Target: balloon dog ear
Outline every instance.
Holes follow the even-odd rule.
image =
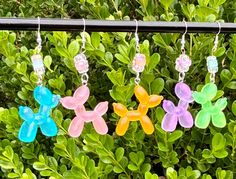
[[[78,102],[74,97],[68,96],[67,97],[61,98],[60,101],[63,106],[64,107],[68,109],[73,109],[71,110],[76,109],[77,105],[78,107]]]
[[[149,105],[147,106],[152,107],[154,107],[160,104],[163,99],[163,96],[155,95],[150,95],[149,98]]]
[[[191,102],[193,102],[192,93],[192,92],[189,86],[182,82],[180,82],[176,84],[175,89],[175,93],[176,95],[179,99],[190,103]]]
[[[20,106],[19,109],[19,113],[20,117],[26,121],[31,122],[34,118],[35,115],[31,108],[30,108],[26,106]]]
[[[50,105],[52,102],[52,98],[53,96],[50,90],[47,88],[43,86],[37,86],[34,90],[34,97],[37,102],[42,105]]]
[[[102,102],[98,103],[94,110],[95,111],[101,116],[105,114],[107,112],[108,108],[108,102],[106,101],[104,102]]]
[[[76,99],[79,104],[79,105],[83,105],[88,99],[90,94],[90,92],[89,88],[85,85],[81,86],[78,88],[77,89],[74,93],[73,97],[76,98]]]
[[[122,105],[124,104],[118,103],[113,103],[114,112],[118,115],[122,117],[126,115],[128,111],[126,107],[127,106]]]
[[[141,103],[145,103],[143,104],[148,103],[149,96],[145,89],[141,86],[140,85],[136,85],[134,89],[134,92],[136,97],[139,101]]]

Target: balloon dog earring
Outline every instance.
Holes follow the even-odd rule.
[[[129,126],[130,121],[140,121],[141,125],[143,129],[146,134],[152,134],[154,131],[154,127],[151,121],[147,115],[147,113],[149,108],[157,106],[162,101],[163,97],[161,96],[155,95],[151,95],[149,96],[145,89],[139,85],[140,79],[140,73],[144,70],[146,62],[146,58],[145,55],[140,53],[139,50],[139,40],[137,31],[138,29],[138,23],[136,19],[136,29],[135,33],[136,43],[136,50],[137,52],[133,60],[132,65],[132,69],[136,74],[135,82],[136,86],[135,85],[134,92],[136,97],[139,101],[138,109],[129,111],[128,110],[123,104],[117,103],[113,103],[114,112],[119,116],[121,117],[117,125],[116,130],[117,135],[121,136],[125,134]]]
[[[108,108],[108,103],[107,101],[103,102],[101,102],[97,105],[93,111],[86,111],[84,104],[88,99],[90,94],[90,90],[87,86],[88,79],[88,75],[87,73],[89,69],[89,67],[88,62],[84,53],[85,51],[85,45],[86,41],[85,36],[85,21],[83,18],[84,25],[84,29],[82,33],[82,46],[80,54],[76,55],[74,58],[75,67],[81,76],[82,86],[81,86],[74,92],[73,96],[68,96],[63,98],[62,97],[60,101],[65,108],[69,109],[74,110],[76,115],[70,124],[68,131],[70,136],[73,137],[79,137],[82,132],[84,125],[84,123],[92,122],[93,125],[97,133],[101,134],[102,135],[106,134],[108,132],[108,128],[106,124],[104,119],[101,117],[107,112]]]
[[[187,24],[185,20],[184,22],[186,26],[186,29],[183,35],[182,34],[181,47],[182,54],[176,59],[175,68],[179,73],[179,82],[176,84],[175,89],[175,93],[176,95],[179,99],[178,105],[176,107],[173,102],[169,100],[164,100],[163,103],[163,107],[166,112],[162,122],[162,129],[168,132],[171,132],[175,130],[178,122],[182,127],[187,128],[191,128],[193,125],[193,119],[191,113],[187,110],[189,105],[189,103],[193,102],[192,93],[192,92],[189,86],[182,81],[184,81],[185,73],[188,71],[191,64],[191,60],[188,55],[185,54],[185,36],[187,32]]]
[[[42,85],[42,81],[45,70],[43,63],[42,57],[40,54],[41,48],[40,25],[40,20],[38,16],[38,24],[37,41],[38,45],[36,48],[36,54],[31,57],[32,62],[34,71],[38,77],[37,86],[34,90],[34,97],[36,101],[40,104],[40,107],[37,113],[34,113],[32,109],[30,107],[24,106],[20,106],[19,109],[19,114],[20,116],[24,121],[19,131],[18,138],[23,142],[30,142],[34,141],[35,138],[37,133],[38,127],[40,127],[42,133],[46,136],[51,137],[56,135],[58,130],[56,124],[52,118],[50,116],[51,110],[57,106],[59,102],[60,97],[61,96],[52,94],[52,92],[47,88]]]
[[[208,71],[210,74],[210,82],[203,86],[201,92],[193,92],[193,96],[194,100],[202,106],[201,110],[198,113],[196,117],[195,124],[198,128],[204,129],[208,127],[210,120],[215,127],[221,128],[225,127],[226,123],[226,119],[224,114],[223,111],[227,105],[227,99],[225,98],[221,98],[217,100],[214,104],[213,106],[212,101],[215,96],[216,96],[217,92],[217,87],[215,83],[215,74],[218,70],[218,63],[217,59],[213,54],[217,48],[218,44],[218,35],[220,34],[221,28],[220,24],[218,21],[219,31],[216,35],[214,43],[214,46],[212,50],[212,55],[207,57],[207,65]]]

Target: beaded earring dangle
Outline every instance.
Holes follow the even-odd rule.
[[[38,112],[34,113],[32,109],[30,107],[24,106],[20,106],[19,109],[19,114],[20,116],[24,121],[19,131],[18,138],[23,142],[30,142],[34,141],[35,138],[37,133],[38,127],[40,128],[42,133],[46,136],[51,137],[56,135],[58,131],[56,124],[52,118],[50,116],[51,110],[57,106],[59,102],[60,97],[61,96],[52,94],[52,92],[47,88],[43,86],[43,75],[45,74],[45,70],[42,57],[40,54],[42,46],[41,47],[40,25],[40,19],[38,16],[38,23],[37,42],[38,44],[35,50],[37,52],[31,58],[33,66],[34,71],[38,78],[37,85],[37,86],[34,90],[34,98],[40,106]]]
[[[130,121],[140,121],[141,125],[143,129],[146,134],[152,134],[154,131],[154,127],[150,119],[147,115],[148,109],[156,106],[160,104],[163,98],[162,96],[156,95],[149,95],[143,87],[139,85],[140,79],[140,73],[144,71],[146,63],[146,59],[145,55],[140,53],[139,43],[138,30],[138,22],[139,21],[135,20],[136,26],[135,36],[136,42],[136,54],[132,62],[132,70],[136,73],[135,84],[134,92],[136,97],[139,101],[138,109],[134,110],[128,111],[127,107],[120,103],[113,103],[114,112],[119,116],[121,117],[118,122],[116,129],[116,131],[117,135],[122,136],[125,134],[128,129]]]
[[[74,110],[76,115],[72,121],[69,126],[68,132],[71,137],[78,137],[80,136],[82,132],[84,127],[84,123],[92,122],[93,125],[97,133],[103,135],[107,133],[108,129],[107,125],[102,117],[107,111],[108,109],[108,103],[107,101],[98,103],[93,111],[86,111],[84,105],[88,99],[90,94],[90,91],[87,85],[88,81],[88,77],[89,78],[87,73],[89,69],[89,65],[86,57],[84,53],[85,53],[86,38],[85,37],[85,29],[86,25],[84,19],[82,19],[84,24],[84,28],[82,34],[81,33],[82,39],[82,45],[80,53],[74,57],[74,61],[75,67],[81,76],[82,86],[81,86],[74,92],[73,96],[67,96],[61,99],[60,101],[65,108],[67,109]]]
[[[220,33],[221,29],[221,26],[219,22],[217,22],[219,27],[219,31],[216,35],[213,48],[212,51],[212,55],[207,57],[207,67],[208,71],[210,74],[210,83],[205,84],[201,90],[200,92],[193,92],[193,98],[197,103],[201,104],[201,109],[198,113],[195,120],[195,126],[199,128],[204,129],[208,127],[211,120],[212,124],[216,127],[221,128],[225,127],[226,123],[226,119],[224,114],[223,111],[227,105],[227,98],[222,98],[218,99],[213,105],[212,101],[217,94],[217,87],[215,83],[215,75],[218,71],[218,63],[217,58],[213,54],[216,50],[218,45],[218,37]]]
[[[185,73],[189,70],[189,68],[191,65],[191,60],[189,56],[185,54],[185,36],[187,32],[187,23],[188,22],[184,21],[186,28],[186,29],[182,36],[181,43],[181,49],[182,53],[176,60],[175,64],[175,68],[179,73],[179,82],[176,84],[175,89],[175,93],[176,95],[179,99],[178,105],[176,107],[173,102],[169,100],[164,100],[163,103],[163,107],[166,112],[166,113],[162,121],[162,129],[168,132],[173,132],[176,128],[178,122],[182,127],[187,128],[191,128],[193,125],[193,118],[190,112],[188,111],[189,103],[193,102],[192,93],[192,92],[189,86],[183,82],[185,77]]]

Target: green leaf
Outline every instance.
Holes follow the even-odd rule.
[[[127,57],[120,54],[115,54],[115,57],[121,62],[125,64],[129,64],[130,63],[130,59]]]
[[[163,91],[165,82],[164,81],[162,78],[156,78],[151,84],[152,95],[153,94],[159,94]]]
[[[111,82],[115,85],[122,86],[124,85],[124,81],[125,75],[122,71],[120,67],[117,71],[113,70],[110,72],[108,72],[106,73]]]
[[[227,1],[225,0],[210,0],[209,4],[213,7],[215,8],[225,3]]]
[[[154,43],[163,48],[166,48],[168,46],[165,41],[161,35],[162,34],[155,34],[153,37]]]
[[[223,69],[220,74],[221,81],[224,83],[228,82],[228,80],[229,82],[232,76],[231,72],[227,69]]]
[[[120,147],[116,149],[115,154],[116,158],[118,162],[121,161],[122,157],[123,159],[124,152],[124,148]]]
[[[169,151],[168,146],[167,146],[162,142],[158,142],[158,147],[160,151],[167,152]]]
[[[16,33],[10,33],[8,39],[9,37],[9,42],[13,44],[15,42],[16,38]]]
[[[69,44],[68,49],[69,54],[70,52],[71,57],[73,57],[79,52],[79,48],[80,48],[79,44],[77,40],[74,40]]]
[[[14,152],[11,146],[9,145],[5,147],[5,150],[2,154],[11,161],[12,161],[14,156]]]
[[[151,167],[151,164],[147,163],[143,163],[145,164],[142,164],[140,168],[141,168],[142,173],[146,173],[146,172],[150,171]]]
[[[92,45],[95,46],[93,47],[97,49],[99,47],[100,41],[100,36],[98,32],[92,32],[91,37],[91,39]]]
[[[213,153],[216,158],[224,158],[228,156],[228,152],[224,150],[216,150],[218,151],[214,151]]]
[[[213,136],[212,141],[212,150],[215,151],[220,150],[224,148],[226,143],[226,139],[224,137],[221,133],[217,133]]]
[[[236,89],[236,81],[232,81],[226,85],[227,88],[232,89]]]
[[[173,0],[160,0],[159,2],[163,5],[166,11],[167,11],[170,5],[172,4]]]
[[[122,173],[123,171],[123,170],[120,166],[116,165],[115,167],[114,165],[113,171],[116,173]]]
[[[219,179],[233,179],[233,172],[229,170],[222,170],[219,166],[216,171],[216,178]]]
[[[57,170],[58,165],[57,160],[53,157],[48,157],[48,166],[53,169],[56,170]]]
[[[212,179],[212,177],[211,176],[207,174],[203,174],[201,179]]]
[[[68,59],[70,58],[70,54],[68,52],[66,48],[59,46],[57,46],[56,49],[60,56],[64,57]]]
[[[182,137],[183,133],[182,131],[178,130],[175,131],[169,135],[168,142],[172,143],[173,142],[174,142],[180,138]]]
[[[139,2],[145,10],[146,10],[146,9],[148,5],[148,0],[139,0]]]
[[[148,71],[152,71],[154,68],[155,70],[155,68],[160,61],[160,55],[158,53],[154,53],[151,57],[149,63],[148,64],[148,68],[147,66]]]
[[[108,156],[101,156],[100,158],[102,162],[106,163],[104,164],[109,164],[113,162],[112,158]]]
[[[146,172],[145,175],[145,179],[158,179],[158,175],[157,174],[153,174],[149,172]]]
[[[209,2],[209,0],[198,0],[198,4],[201,6],[207,6]]]
[[[212,154],[210,150],[208,149],[204,149],[202,153],[202,157],[204,158],[208,158],[212,157]]]
[[[129,157],[130,159],[135,165],[140,166],[143,162],[145,158],[144,153],[141,151],[139,151],[136,153],[133,152],[129,153]],[[131,167],[132,169],[132,166]]]
[[[136,171],[140,168],[139,167],[131,163],[131,164],[128,165],[128,169],[132,171]]]
[[[44,57],[44,65],[47,66],[45,67],[51,71],[49,72],[53,72],[53,70],[51,70],[50,65],[51,67],[52,60],[51,56],[48,55]]]
[[[100,63],[102,64],[111,68],[112,68],[113,56],[111,52],[106,52],[105,54],[105,58],[102,60],[105,61]]]
[[[168,179],[178,179],[177,174],[177,173],[172,167],[168,167],[166,173],[167,171],[167,175]]]
[[[221,47],[217,49],[214,53],[215,56],[218,57],[223,56],[221,55],[225,54],[225,49],[226,51],[225,47]]]
[[[33,168],[37,170],[42,171],[48,169],[48,166],[45,164],[41,162],[34,162],[33,164]]]
[[[17,65],[15,69],[16,72],[22,75],[26,75],[27,67],[27,66],[26,62],[18,63],[17,61]]]
[[[2,160],[2,158],[0,158],[0,167],[3,167],[1,168],[8,170],[6,169],[11,169],[15,168],[14,164],[12,162],[8,161]]]
[[[6,176],[8,176],[8,178],[19,178],[19,174],[15,173],[10,173]]]
[[[232,104],[232,105],[231,109],[233,114],[236,116],[236,100],[234,100]]]
[[[234,75],[236,75],[236,60],[235,60],[231,62],[230,65],[230,72]]]

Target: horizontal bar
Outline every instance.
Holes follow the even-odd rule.
[[[86,24],[86,31],[89,32],[134,32],[136,28],[136,25],[135,21],[129,21],[107,20],[85,20]],[[42,31],[82,31],[84,27],[82,19],[67,19],[45,18],[40,18],[40,27]],[[176,22],[154,21],[138,21],[138,32],[154,32],[177,33],[183,33],[186,28],[184,22]],[[37,30],[38,26],[38,18],[0,18],[0,30],[28,30],[33,31]],[[219,31],[219,27],[217,23],[207,22],[187,22],[188,30],[189,33],[216,33]],[[236,23],[221,23],[221,33],[236,33]]]

